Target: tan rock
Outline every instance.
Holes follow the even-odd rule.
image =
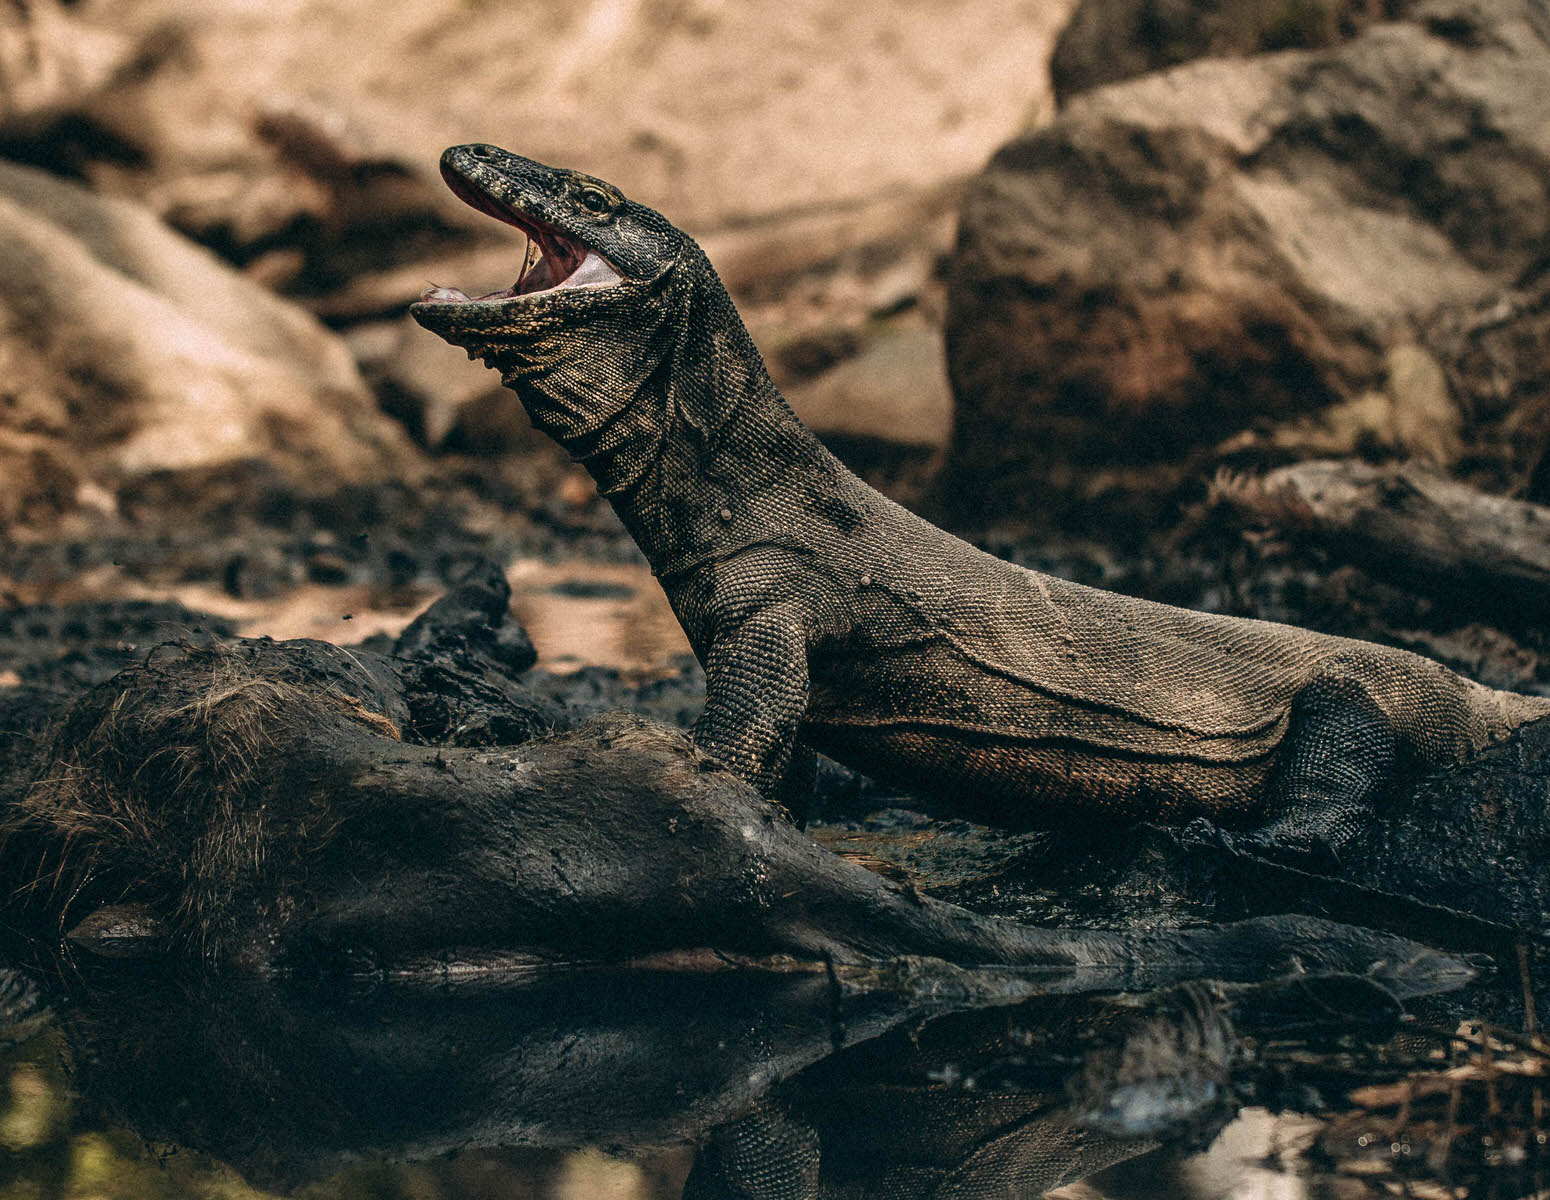
[[[407,316],[395,320],[362,325],[348,334],[348,343],[382,402],[420,444],[435,451],[446,447],[449,438],[471,418],[479,427],[470,447],[468,436],[460,439],[464,447],[491,454],[524,440],[532,429],[514,394],[502,387],[499,375],[479,360],[471,360],[439,339],[429,336]]]
[[[1453,466],[1460,452],[1464,416],[1450,392],[1444,372],[1434,356],[1418,346],[1405,344],[1392,347],[1388,352],[1385,394],[1391,399],[1392,429],[1386,441],[1406,456],[1441,466]]]
[[[57,117],[80,106],[82,102],[109,83],[128,63],[136,47],[130,37],[67,10],[58,0],[11,0],[0,9],[0,131],[11,137],[31,135]]]
[[[28,168],[0,164],[0,378],[5,379],[0,419],[0,450],[30,465],[21,473],[5,472],[1,515],[13,521],[45,505],[59,510],[92,493],[146,473],[204,468],[261,458],[305,488],[409,474],[419,470],[416,454],[396,426],[378,411],[342,342],[305,313],[265,292],[131,203],[96,197],[76,186]]]
[[[951,434],[952,396],[948,386],[941,332],[916,321],[878,336],[859,353],[813,379],[788,390],[787,397],[798,416],[818,434],[860,438],[944,450]]]

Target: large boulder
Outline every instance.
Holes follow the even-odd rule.
[[[1494,464],[1493,486],[1515,486],[1539,456],[1509,444],[1547,426],[1523,411],[1547,399],[1524,394],[1519,380],[1545,378],[1544,251],[1550,231],[1550,13],[1541,0],[1430,0],[1336,48],[1200,61],[1076,97],[1053,125],[1005,145],[968,191],[949,291],[948,356],[958,406],[947,496],[968,503],[961,515],[1008,506],[1083,524],[1107,516],[1156,517],[1184,481],[1208,475],[1213,463],[1275,462],[1356,452],[1422,458],[1445,466]]]
[[[42,522],[81,503],[111,508],[118,486],[151,474],[199,471],[254,460],[305,489],[415,474],[420,460],[397,426],[379,411],[342,342],[305,313],[253,284],[133,203],[94,196],[77,186],[30,168],[0,164],[0,527]]]
[[[1385,17],[1394,17],[1403,7],[1403,0],[1081,0],[1057,41],[1051,61],[1051,81],[1056,102],[1061,104],[1077,93],[1205,57],[1237,56],[1275,50],[1320,48],[1338,44]]]

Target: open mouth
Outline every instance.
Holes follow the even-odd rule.
[[[622,275],[599,254],[574,237],[479,190],[458,175],[445,169],[442,174],[452,192],[473,208],[520,230],[527,239],[522,269],[511,287],[472,298],[458,288],[431,286],[420,295],[421,302],[460,303],[498,301],[532,297],[564,290],[610,287],[622,281]]]

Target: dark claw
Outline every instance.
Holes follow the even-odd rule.
[[[1343,866],[1340,857],[1334,846],[1325,839],[1314,836],[1278,838],[1263,831],[1228,836],[1240,853],[1317,875],[1337,875]]]
[[[1174,840],[1185,851],[1195,853],[1205,852],[1236,858],[1254,858],[1316,875],[1336,875],[1341,869],[1341,860],[1335,848],[1324,839],[1308,836],[1279,837],[1264,830],[1233,832],[1224,830],[1203,816],[1172,832]]]

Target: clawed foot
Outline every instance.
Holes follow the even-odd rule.
[[[1334,875],[1340,871],[1342,864],[1336,848],[1325,839],[1309,834],[1279,834],[1271,827],[1244,832],[1226,831],[1207,818],[1198,818],[1177,832],[1177,842],[1186,850],[1226,854],[1230,857],[1256,859],[1318,875]]]

